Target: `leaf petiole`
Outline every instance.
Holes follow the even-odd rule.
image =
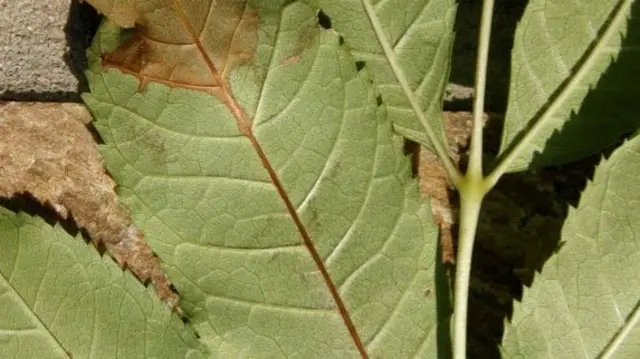
[[[453,324],[453,359],[466,359],[466,348],[468,301],[468,297],[472,257],[478,221],[483,198],[490,188],[485,185],[482,160],[483,156],[483,118],[484,112],[486,83],[494,0],[484,0],[479,35],[479,41],[476,65],[472,132],[468,166],[466,174],[460,181],[457,187],[460,194],[461,209],[460,214],[460,224],[458,238],[458,248],[456,258]]]
[[[599,358],[604,359],[608,359],[613,358],[613,356],[616,352],[621,346],[625,340],[633,330],[640,322],[640,301],[636,305],[636,306],[622,328],[615,336],[599,357]]]
[[[482,200],[488,189],[483,177],[482,162],[482,147],[484,102],[491,22],[494,0],[488,0],[484,2],[477,63],[473,129],[469,168],[463,177],[450,158],[443,144],[437,138],[407,81],[381,25],[369,0],[362,0],[363,4],[374,30],[395,75],[434,148],[438,156],[443,163],[448,176],[451,181],[459,191],[461,196],[461,217],[454,296],[453,341],[453,351],[455,359],[466,359],[466,336],[468,292],[472,253],[475,236]]]
[[[471,141],[467,174],[471,173],[480,180],[482,180],[483,172],[482,160],[483,152],[483,121],[488,61],[492,19],[493,15],[494,0],[485,0],[483,4],[481,24],[479,35],[479,42],[476,62],[475,81],[473,112],[473,120]]]
[[[453,359],[466,359],[467,312],[468,314],[468,300],[471,264],[473,249],[477,227],[482,201],[488,189],[484,186],[484,182],[475,178],[465,176],[460,184],[459,190],[461,206],[460,213],[460,223],[458,235],[458,248],[456,258],[456,263],[454,293],[453,334]]]

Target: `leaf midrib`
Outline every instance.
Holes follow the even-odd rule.
[[[220,75],[202,43],[189,23],[180,0],[173,0],[174,8],[182,23],[204,60],[212,77],[220,85],[222,100],[235,118],[240,132],[248,138],[270,178],[302,238],[304,243],[332,296],[342,319],[352,339],[362,358],[368,358],[367,352],[342,299],[323,261],[288,195],[277,174],[267,157],[252,130],[252,121],[248,118],[246,113],[232,93],[227,83]]]

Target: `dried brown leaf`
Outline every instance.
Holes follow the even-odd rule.
[[[0,104],[0,197],[10,197],[22,194],[29,194],[45,205],[51,206],[62,218],[73,217],[78,226],[86,230],[92,239],[102,243],[114,259],[124,268],[128,268],[143,282],[151,281],[161,299],[176,310],[179,299],[161,268],[157,258],[144,240],[143,233],[136,228],[128,212],[118,201],[113,180],[106,174],[97,144],[86,126],[92,118],[83,105],[71,104],[10,102]]]

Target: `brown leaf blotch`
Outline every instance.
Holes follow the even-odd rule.
[[[220,96],[220,87],[225,86],[230,71],[235,67],[253,60],[258,42],[258,29],[260,21],[258,13],[249,6],[247,0],[212,1],[187,1],[167,0],[151,2],[139,0],[129,2],[130,9],[117,11],[113,0],[87,0],[95,7],[102,11],[113,21],[119,24],[130,23],[130,18],[135,15],[136,33],[118,49],[103,56],[103,66],[112,67],[137,76],[143,86],[150,81],[155,81],[174,87],[181,87],[204,91]]]

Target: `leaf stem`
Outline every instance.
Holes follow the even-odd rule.
[[[458,248],[456,258],[455,285],[454,290],[453,335],[453,359],[466,359],[466,345],[468,302],[469,286],[473,248],[482,201],[486,191],[481,182],[474,180],[465,179],[461,184],[460,190],[461,201],[460,224],[458,238]]]
[[[453,324],[453,359],[465,359],[467,347],[466,343],[468,315],[468,300],[471,266],[474,242],[483,198],[487,191],[484,180],[482,158],[483,160],[483,118],[484,112],[487,68],[489,53],[494,0],[484,0],[482,10],[475,78],[475,94],[473,110],[473,124],[469,160],[466,174],[461,180],[458,187],[461,201],[460,224],[458,238],[458,248],[456,259]]]
[[[409,84],[396,57],[392,47],[388,40],[383,28],[369,0],[361,0],[374,30],[398,82],[410,103],[414,112],[418,118],[434,148],[436,153],[443,163],[445,169],[449,178],[456,187],[460,181],[461,175],[456,166],[449,156],[444,144],[437,137],[427,120],[423,110],[417,100],[414,93]]]
[[[640,301],[636,306],[631,315],[626,321],[623,327],[615,336],[610,343],[603,352],[598,358],[603,359],[608,359],[613,358],[613,356],[623,343],[627,337],[640,321]]]
[[[626,19],[631,7],[633,0],[622,0],[613,12],[613,18],[608,27],[596,43],[592,50],[578,70],[560,92],[550,105],[518,142],[507,150],[505,155],[485,180],[488,188],[492,188],[529,143],[533,140],[540,130],[546,126],[553,118],[558,111],[572,95],[573,89],[578,88],[596,64],[598,57],[597,55],[605,52],[607,45],[614,35],[619,34],[619,30],[623,23]]]
[[[484,0],[483,5],[480,27],[478,49],[476,62],[475,81],[475,90],[473,110],[473,123],[468,167],[467,174],[472,173],[481,176],[483,175],[482,161],[483,153],[483,119],[485,103],[485,96],[487,72],[487,68],[489,53],[492,22],[494,4],[494,0]]]

